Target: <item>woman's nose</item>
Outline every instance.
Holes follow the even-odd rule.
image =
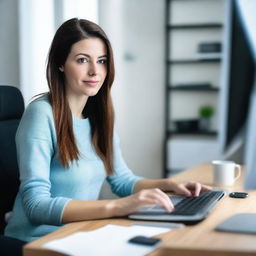
[[[98,72],[96,64],[92,63],[91,64],[89,68],[88,74],[91,76],[93,76],[97,75],[97,71]]]

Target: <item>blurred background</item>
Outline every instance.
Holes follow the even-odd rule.
[[[116,66],[116,76],[112,92],[116,115],[116,128],[120,136],[124,157],[129,167],[138,175],[150,178],[166,177],[200,163],[223,158],[224,137],[223,132],[226,128],[225,111],[221,111],[226,103],[227,79],[229,58],[231,7],[232,0],[0,0],[0,84],[16,86],[21,90],[27,105],[34,95],[48,90],[45,75],[46,58],[51,41],[56,30],[65,20],[75,17],[89,19],[99,24],[107,33],[113,46]],[[253,1],[244,0],[245,4]]]

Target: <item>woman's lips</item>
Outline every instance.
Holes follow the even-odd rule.
[[[100,81],[89,80],[88,81],[84,81],[85,83],[91,86],[94,86],[98,84],[99,82]]]

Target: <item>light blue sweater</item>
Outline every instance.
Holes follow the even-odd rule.
[[[63,212],[66,205],[69,200],[98,200],[99,194],[103,181],[107,178],[113,192],[119,196],[129,196],[133,191],[134,185],[140,178],[133,175],[125,163],[122,156],[117,135],[114,135],[114,174],[110,177],[106,177],[105,169],[102,161],[96,154],[92,145],[90,133],[90,124],[88,119],[80,119],[73,117],[73,127],[76,140],[81,156],[79,160],[71,164],[69,169],[64,169],[58,158],[55,127],[53,118],[52,109],[47,97],[46,96],[33,102],[28,106],[23,116],[16,135],[17,154],[20,173],[21,185],[15,201],[13,212],[5,231],[5,235],[20,239],[26,241],[31,241],[49,233],[57,229],[62,225],[61,221]]]

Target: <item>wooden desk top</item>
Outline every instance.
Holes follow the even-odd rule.
[[[248,191],[249,197],[245,199],[237,199],[226,197],[219,202],[207,218],[198,224],[191,226],[187,226],[181,229],[171,231],[156,237],[161,237],[163,242],[159,248],[151,253],[147,256],[165,256],[169,255],[176,256],[186,255],[193,256],[198,256],[205,255],[210,256],[221,255],[225,256],[256,255],[256,235],[238,234],[219,232],[213,230],[216,226],[227,218],[238,213],[256,213],[256,191]],[[78,222],[66,225],[62,228],[54,232],[35,241],[28,243],[24,248],[24,256],[51,256],[64,255],[58,253],[45,250],[41,248],[43,244],[51,240],[64,237],[78,231],[90,231],[101,227],[107,224],[130,225],[136,221],[125,219],[115,219],[110,219]],[[212,185],[212,173],[210,164],[202,164],[202,165],[192,168],[183,173],[174,176],[173,179],[178,182],[185,182],[189,180],[197,181],[205,184]],[[245,191],[242,189],[243,177],[243,171],[241,176],[236,182],[234,186],[221,187],[230,191]]]

